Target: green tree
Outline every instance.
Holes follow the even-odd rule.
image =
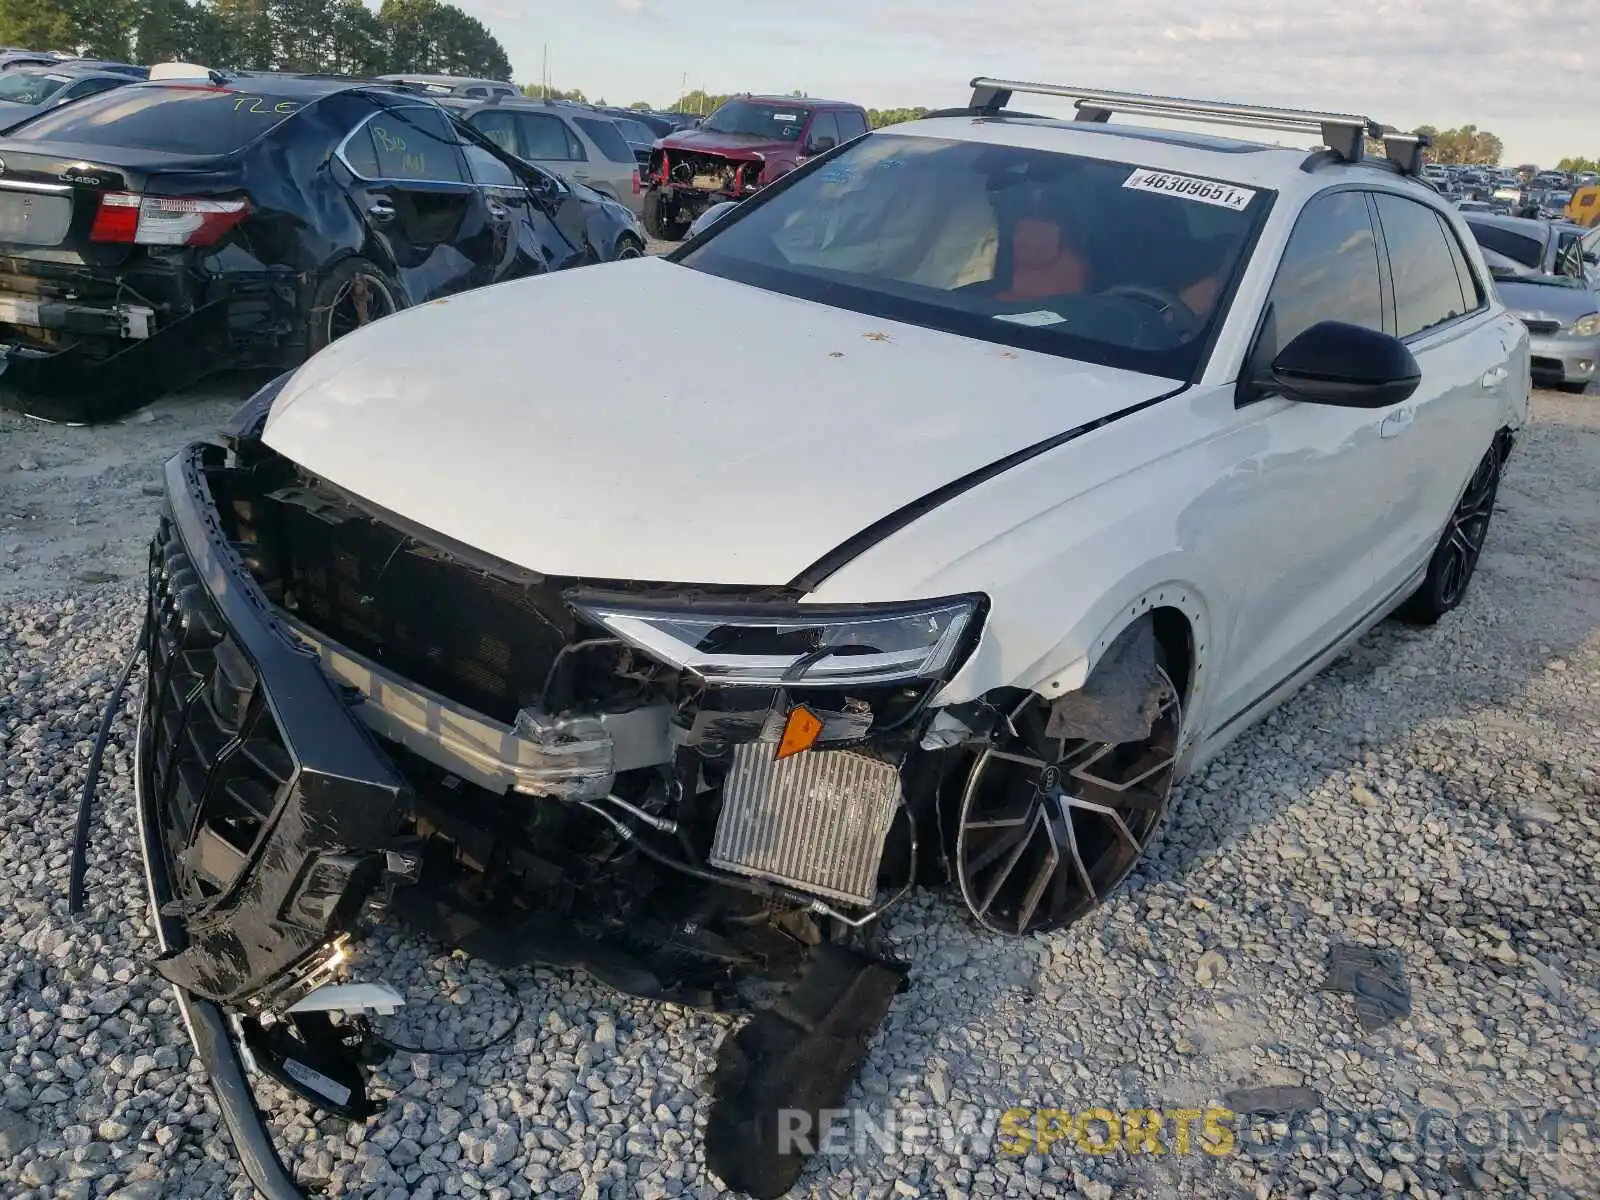
[[[65,50],[76,49],[79,32],[77,7],[68,0],[0,0],[0,44],[44,50]]]
[[[653,107],[649,102],[640,100],[629,103],[627,107],[634,110],[647,111],[653,111]]]
[[[913,108],[901,108],[885,110],[868,109],[869,126],[874,129],[921,118],[931,111],[923,106]]]
[[[209,8],[215,19],[222,37],[218,57],[206,65],[251,70],[270,70],[276,67],[275,29],[270,0],[211,0]]]
[[[397,71],[454,74],[509,79],[512,67],[503,47],[482,23],[451,5],[434,0],[384,0],[377,17],[388,37],[391,67]]]
[[[524,95],[534,99],[558,101],[564,100],[584,104],[588,103],[585,93],[580,89],[565,90],[549,88],[539,84],[525,84],[521,89]]]
[[[1600,172],[1600,159],[1583,157],[1565,157],[1558,162],[1556,170],[1572,172]]]
[[[708,115],[733,96],[729,95],[709,95],[702,90],[697,89],[678,98],[667,111],[694,113],[701,116]]]

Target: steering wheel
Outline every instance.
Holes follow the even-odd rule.
[[[1107,289],[1100,295],[1125,297],[1155,309],[1165,327],[1185,338],[1199,332],[1202,322],[1178,296],[1156,286],[1140,284],[1118,284]]]

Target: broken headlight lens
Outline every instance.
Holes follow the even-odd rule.
[[[713,682],[749,686],[824,687],[904,683],[944,677],[980,616],[984,598],[972,595],[905,604],[850,607],[742,605],[723,608],[696,605],[675,610],[620,600],[574,597],[571,604],[582,616],[655,658]]]

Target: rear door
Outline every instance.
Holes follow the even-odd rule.
[[[388,107],[362,120],[341,145],[339,153],[353,177],[347,186],[375,248],[374,258],[393,268],[410,304],[493,282],[502,265],[509,217],[503,206],[491,206],[488,195],[472,179],[461,142],[446,115],[434,105],[418,105]]]
[[[584,183],[589,183],[592,175],[587,152],[575,134],[560,117],[552,113],[518,110],[513,113],[520,147],[519,156],[545,169]]]
[[[574,115],[572,122],[588,141],[599,157],[590,156],[588,184],[631,208],[638,215],[642,210],[642,198],[638,181],[638,163],[625,137],[612,119],[601,116]]]
[[[1421,385],[1409,400],[1388,410],[1378,410],[1384,480],[1391,514],[1378,547],[1379,582],[1397,586],[1428,561],[1467,481],[1494,438],[1519,373],[1510,369],[1518,334],[1514,319],[1491,308],[1488,283],[1477,279],[1453,229],[1429,204],[1380,190],[1373,197],[1382,235],[1393,300],[1393,332],[1408,344],[1422,371]]]

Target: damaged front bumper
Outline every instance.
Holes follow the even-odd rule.
[[[925,649],[864,658],[851,643],[797,656],[787,647],[797,622],[770,617],[772,605],[727,601],[691,618],[642,603],[638,593],[492,580],[431,543],[397,551],[393,530],[297,476],[247,436],[251,451],[192,445],[166,465],[167,504],[151,552],[145,647],[148,667],[137,742],[138,823],[162,954],[155,967],[174,987],[248,1175],[267,1196],[298,1195],[263,1126],[244,1069],[261,1070],[315,1105],[358,1120],[370,1114],[357,1045],[283,1040],[284,1020],[299,1030],[307,997],[336,982],[364,916],[381,911],[503,967],[532,962],[579,968],[624,993],[720,1007],[743,978],[788,984],[792,1000],[729,1050],[713,1116],[718,1174],[731,1183],[745,1176],[735,1142],[754,1118],[766,1151],[750,1186],[765,1193],[800,1170],[766,1129],[796,1061],[812,1065],[799,1105],[837,1103],[905,971],[841,944],[870,919],[881,876],[909,888],[917,864],[916,829],[932,812],[907,800],[906,772],[939,679],[886,683],[909,656],[952,671],[975,641],[981,596],[834,616],[843,623],[943,621]],[[728,620],[784,652],[756,656],[756,677],[723,677]],[[623,696],[595,705],[580,658],[620,654]],[[803,753],[777,753],[802,711]],[[789,693],[811,671],[824,678],[798,704]],[[557,597],[570,625],[552,624]]]
[[[284,639],[244,568],[226,552],[203,479],[209,448],[193,448],[167,466],[168,508],[152,548],[146,643],[148,674],[138,725],[135,770],[138,834],[160,952],[157,969],[172,985],[195,1050],[206,1070],[243,1168],[254,1185],[272,1200],[302,1196],[276,1154],[245,1076],[244,1024],[221,1005],[292,1004],[326,977],[316,969],[337,953],[338,931],[365,897],[384,861],[376,851],[390,837],[404,783],[345,712],[344,702],[314,662]],[[282,981],[277,994],[254,990],[262,978]],[[339,846],[339,851],[306,853],[308,846]]]

